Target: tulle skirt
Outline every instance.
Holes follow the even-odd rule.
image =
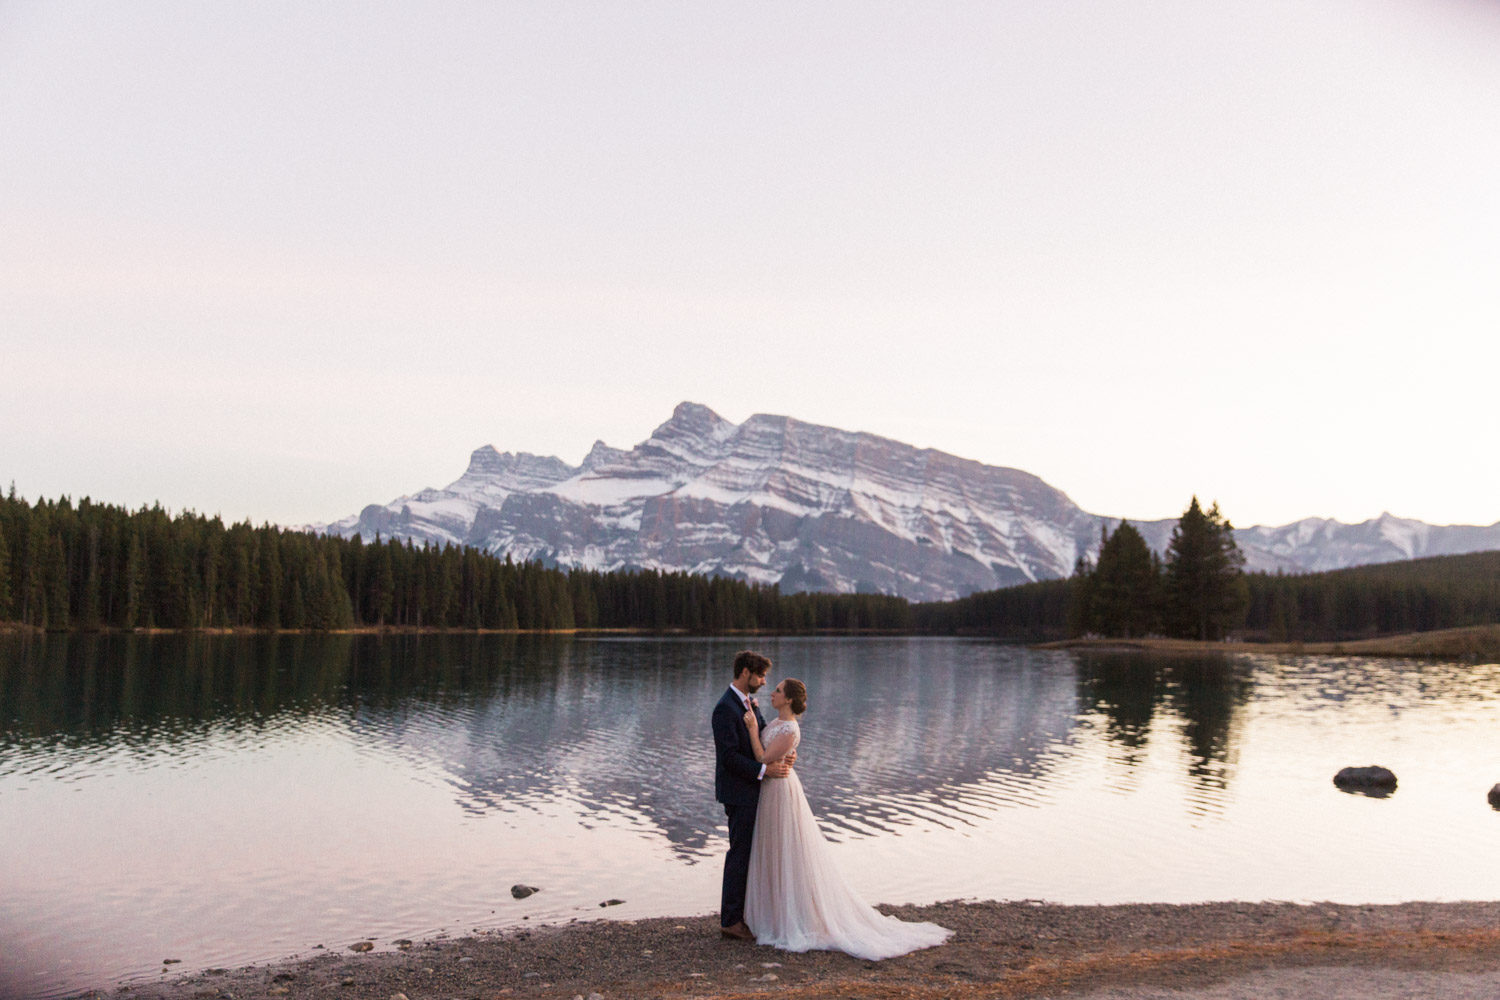
[[[744,919],[759,943],[790,951],[837,950],[866,960],[886,959],[944,943],[953,932],[932,923],[909,923],[881,913],[858,896],[836,866],[794,770],[786,779],[765,779],[761,789],[751,849]]]

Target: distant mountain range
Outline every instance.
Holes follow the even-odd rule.
[[[594,569],[638,567],[730,576],[796,590],[883,592],[922,601],[948,599],[980,590],[1068,575],[1078,555],[1096,550],[1102,524],[1119,520],[1085,512],[1060,491],[1025,471],[988,465],[870,435],[760,413],[734,425],[703,405],[685,402],[645,441],[626,451],[597,442],[578,467],[558,459],[483,447],[473,452],[465,474],[444,489],[425,489],[312,530],[338,534],[464,544],[523,560]],[[1235,529],[1249,569],[1315,571],[1425,556],[1500,549],[1500,522],[1489,526],[1438,526],[1384,514],[1357,525],[1313,517],[1282,526]],[[1164,549],[1176,519],[1134,522],[1154,549]]]

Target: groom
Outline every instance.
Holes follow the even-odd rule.
[[[756,760],[744,715],[749,709],[764,729],[764,720],[753,696],[765,683],[772,664],[768,658],[747,650],[736,654],[733,667],[733,682],[713,709],[711,720],[716,753],[715,796],[724,806],[728,820],[729,848],[725,861],[721,907],[721,933],[724,937],[755,941],[743,918],[750,856],[761,780],[785,778],[795,761],[795,750],[783,760],[764,766]]]

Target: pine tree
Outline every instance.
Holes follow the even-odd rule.
[[[50,629],[67,629],[69,622],[69,592],[66,556],[61,535],[53,535],[49,541],[46,578],[47,582],[47,605],[48,611],[46,627]]]
[[[124,573],[125,577],[124,593],[125,607],[122,624],[125,629],[135,629],[140,621],[142,599],[144,592],[144,581],[145,555],[139,534],[132,531],[130,539]]]
[[[461,596],[460,561],[457,548],[445,544],[437,551],[435,604],[432,624],[441,627],[457,626],[461,621]]]
[[[1284,642],[1291,636],[1295,619],[1295,602],[1283,576],[1278,572],[1275,583],[1270,592],[1268,602],[1267,615],[1269,634],[1272,641]]]
[[[302,629],[306,622],[306,612],[300,580],[294,580],[287,602],[287,608],[284,623],[287,628],[296,629]]]
[[[254,593],[248,539],[242,534],[238,539],[235,548],[235,575],[234,591],[233,624],[240,627],[254,625],[255,617],[253,597]]]
[[[9,550],[6,540],[5,521],[0,518],[0,621],[10,621],[12,614],[11,587],[11,576]]]
[[[98,526],[91,526],[88,531],[87,573],[85,579],[80,612],[81,626],[91,629],[98,628],[101,623],[101,595],[102,583],[100,563],[100,534]]]
[[[282,582],[283,572],[280,556],[279,531],[268,526],[262,530],[262,540],[260,558],[260,579],[256,603],[259,624],[263,627],[274,629],[282,626]]]
[[[366,591],[364,580],[366,569],[365,546],[361,535],[357,533],[347,541],[348,550],[339,559],[340,572],[339,577],[340,588],[344,593],[344,599],[341,603],[349,603],[351,618],[357,616]],[[338,541],[330,537],[328,541],[334,553],[339,553],[340,547]]]
[[[217,530],[207,535],[202,554],[201,616],[194,620],[192,624],[211,629],[222,620],[220,616],[223,584],[221,568],[223,559],[222,546],[222,525],[216,518],[213,523]]]
[[[353,628],[356,623],[356,619],[351,598],[347,590],[340,582],[334,595],[333,608],[332,628],[341,630]]]
[[[651,628],[658,630],[664,630],[668,624],[668,603],[663,575],[656,571],[652,571],[649,601],[649,606],[651,610]]]
[[[39,502],[38,507],[30,511],[30,521],[24,556],[22,583],[22,620],[28,624],[45,629],[48,623],[48,589],[46,585],[45,572],[48,541],[45,511]]]
[[[372,608],[377,620],[377,624],[383,626],[392,615],[394,604],[395,581],[391,549],[390,545],[383,545],[376,543],[379,551],[373,583]]]
[[[320,630],[329,628],[333,617],[332,610],[332,596],[328,585],[329,577],[327,564],[320,551],[305,564],[307,569],[306,578],[308,582],[307,586],[302,592],[304,596],[305,616],[304,623],[306,627]]]
[[[1157,631],[1159,619],[1160,566],[1137,529],[1123,519],[1113,533],[1104,534],[1097,563],[1091,576],[1092,590],[1089,611],[1090,631],[1109,637],[1138,637]]]
[[[1234,541],[1231,524],[1220,513],[1217,503],[1204,513],[1195,495],[1175,528],[1168,546],[1164,578],[1166,626],[1171,635],[1202,640],[1219,640],[1241,623],[1248,608],[1249,594],[1243,571],[1244,557]]]
[[[1075,561],[1073,572],[1068,581],[1065,615],[1065,631],[1069,637],[1085,636],[1091,625],[1093,586],[1093,565],[1086,554],[1080,554]],[[1000,631],[1004,631],[1004,623],[992,620],[988,623],[990,628]]]

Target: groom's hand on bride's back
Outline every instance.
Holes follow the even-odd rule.
[[[789,769],[795,766],[797,751],[794,749],[789,751],[784,758],[785,763]]]

